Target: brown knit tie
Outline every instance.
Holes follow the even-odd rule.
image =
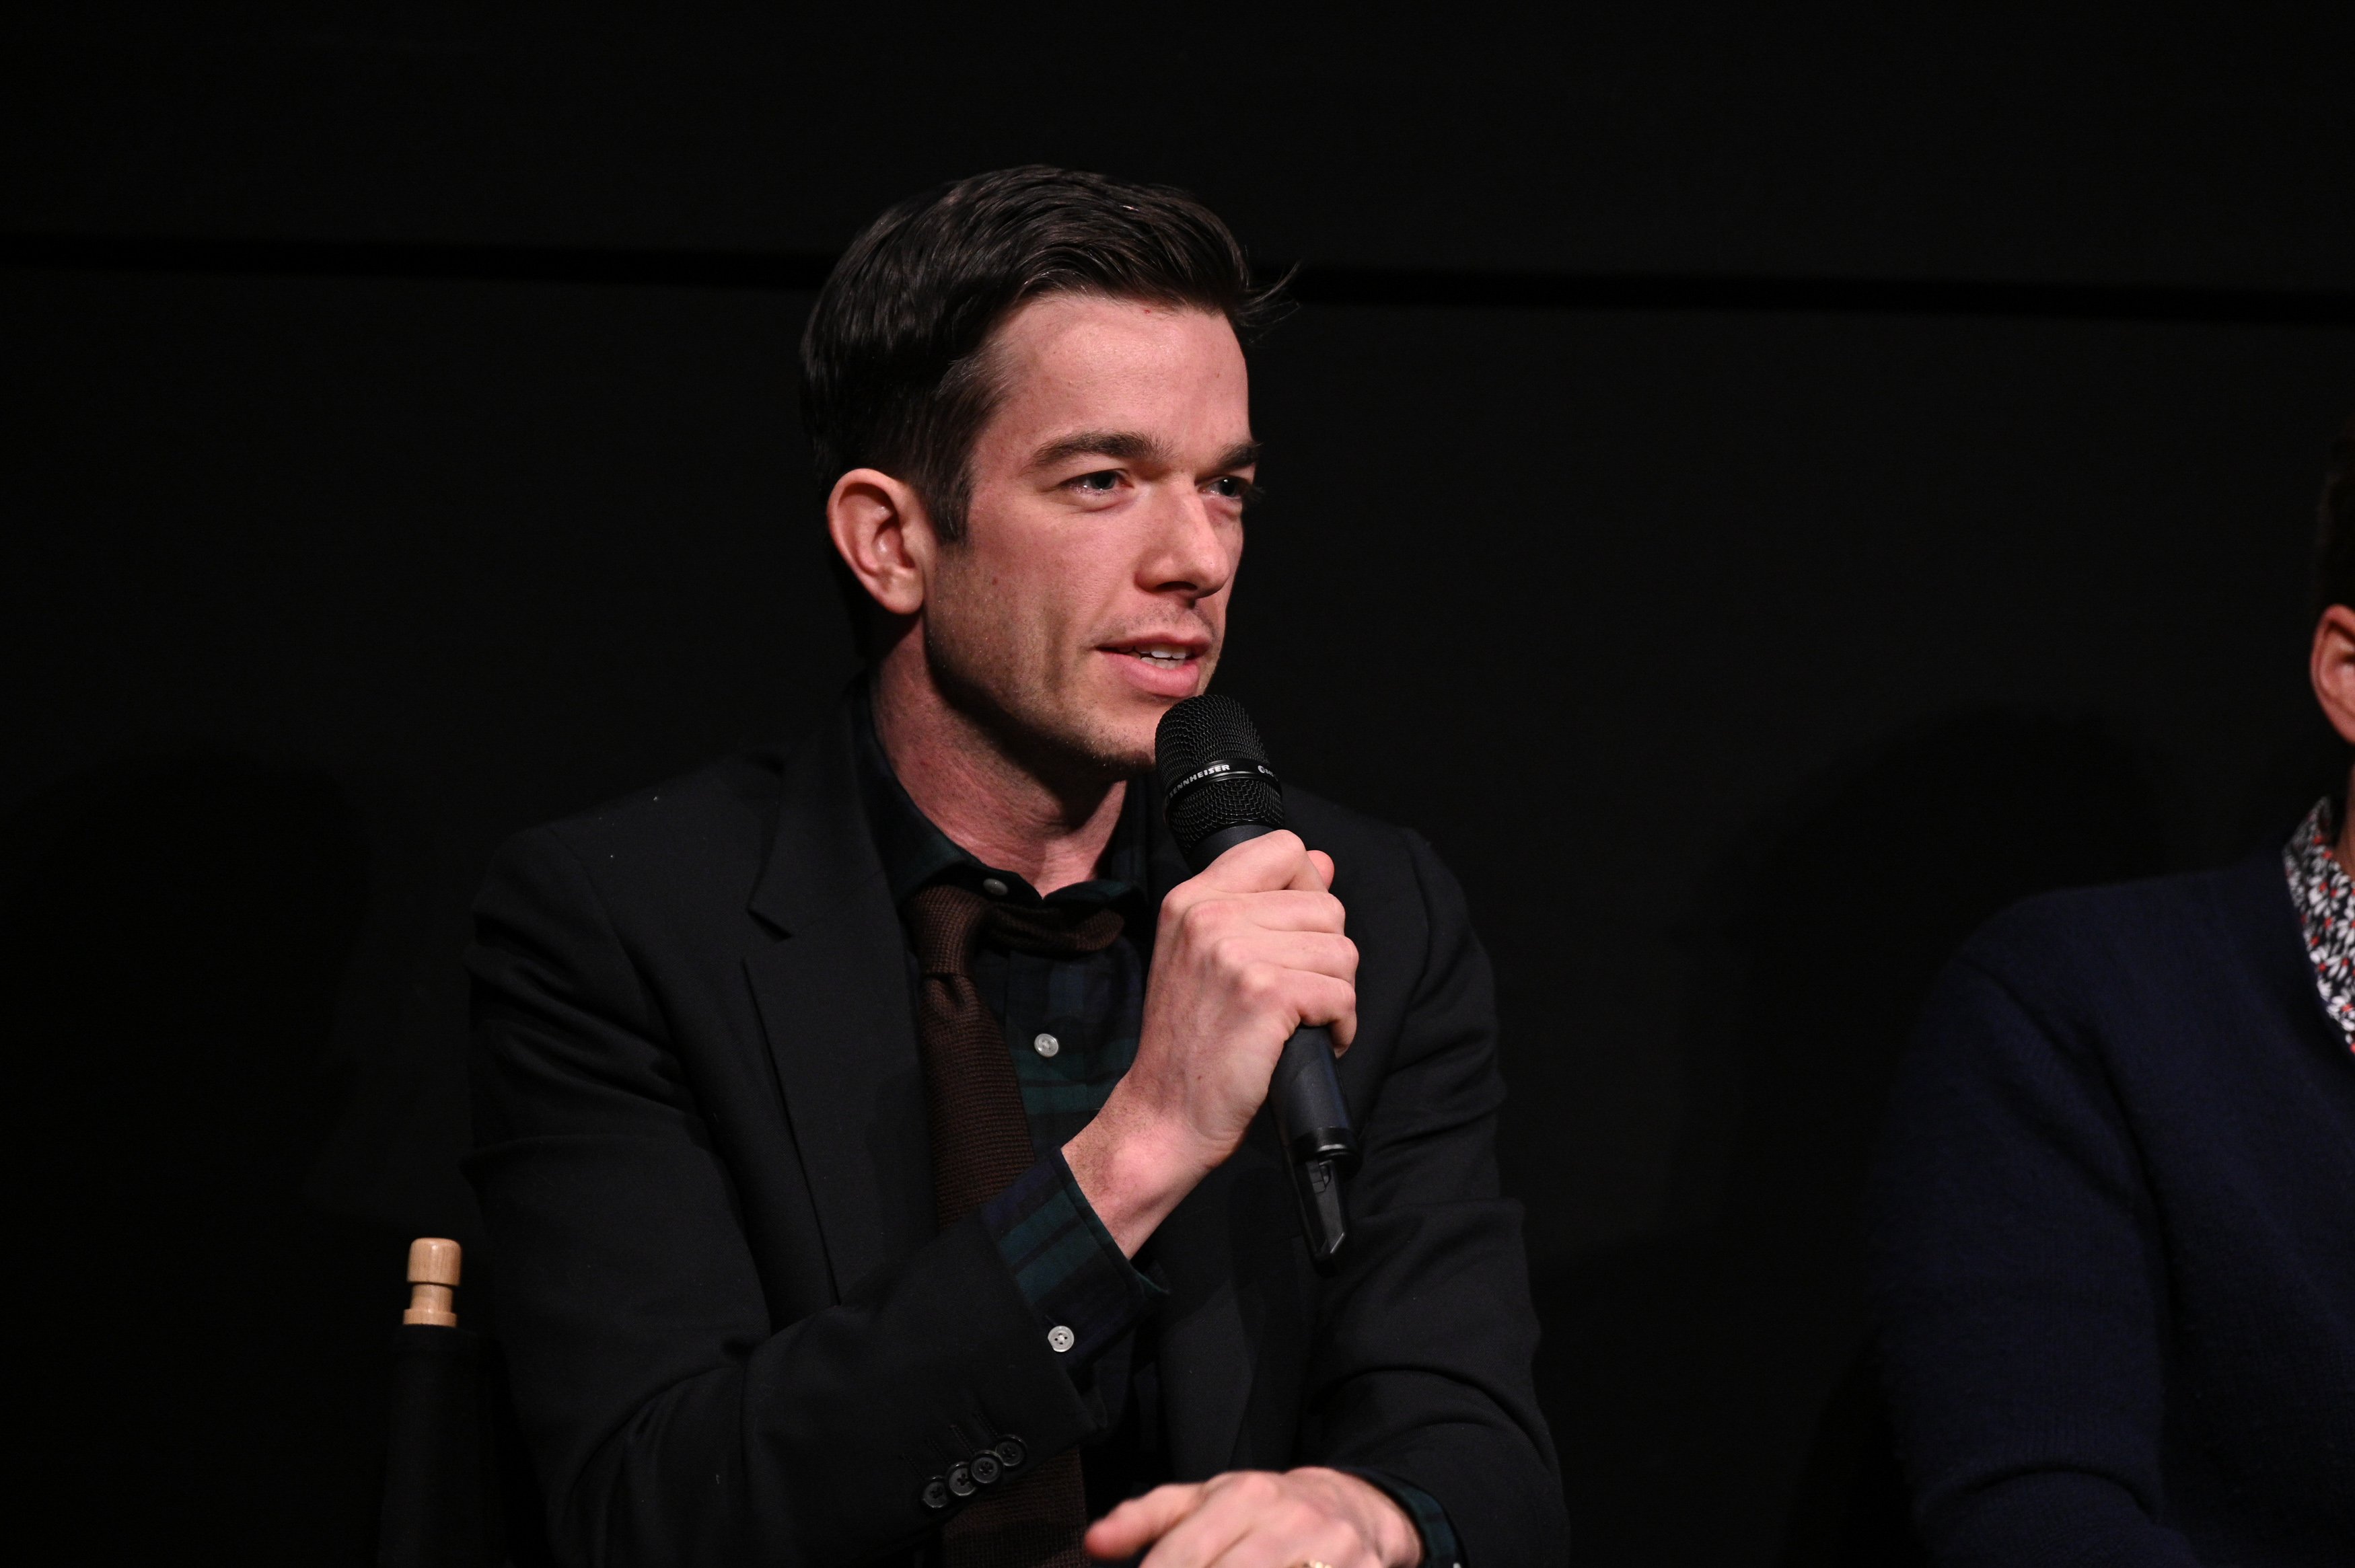
[[[986,928],[996,945],[1034,953],[1075,954],[1099,950],[1119,937],[1123,917],[1112,909],[1100,909],[1074,923],[1055,910],[1011,908],[964,888],[943,885],[922,889],[907,902],[904,915],[922,972],[918,1008],[938,1224],[945,1230],[1003,1192],[1036,1160],[1018,1084],[1002,1025],[984,1001],[972,974],[973,956]],[[1040,1459],[1027,1476],[1001,1480],[943,1528],[945,1568],[1085,1568],[1089,1562],[1080,1543],[1088,1521],[1080,1455],[1071,1448]]]

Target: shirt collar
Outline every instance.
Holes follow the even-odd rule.
[[[1097,878],[1058,890],[1043,898],[1021,875],[989,866],[952,840],[918,808],[897,778],[874,725],[870,679],[857,686],[857,767],[868,817],[895,907],[922,887],[946,881],[1016,905],[1066,906],[1124,906],[1142,901],[1146,882],[1145,805],[1150,791],[1132,779]],[[1124,908],[1133,927],[1137,910]]]
[[[2351,1043],[2355,1043],[2355,884],[2332,851],[2340,829],[2338,801],[2326,796],[2307,813],[2283,849],[2282,862],[2325,1008]]]

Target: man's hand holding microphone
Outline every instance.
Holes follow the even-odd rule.
[[[1284,828],[1280,794],[1247,717],[1223,698],[1194,698],[1163,720],[1159,749],[1171,826],[1198,873],[1170,891],[1161,907],[1136,1057],[1098,1116],[1062,1151],[1076,1181],[1121,1250],[1132,1256],[1187,1193],[1235,1152],[1275,1084],[1279,1116],[1294,1160],[1305,1158],[1300,1132],[1315,1128],[1350,1139],[1327,1052],[1345,1051],[1356,1037],[1358,948],[1348,937],[1330,857]],[[1145,1568],[1412,1568],[1422,1560],[1421,1538],[1401,1507],[1360,1478],[1319,1466],[1283,1472],[1241,1471],[1159,1489],[1116,1507],[1087,1532],[1089,1552],[1108,1561],[1144,1555]],[[1325,1217],[1325,1265],[1341,1240],[1337,1186]],[[1304,1219],[1316,1250],[1319,1224],[1304,1187]],[[1187,735],[1184,710],[1198,705],[1209,722]],[[1172,730],[1197,753],[1173,760]],[[1328,1160],[1324,1180],[1338,1182]]]

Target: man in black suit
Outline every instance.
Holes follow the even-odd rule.
[[[474,1179],[498,1261],[502,1329],[560,1553],[585,1563],[1077,1564],[1139,1555],[1156,1568],[1549,1563],[1563,1556],[1561,1489],[1529,1381],[1535,1334],[1515,1207],[1499,1198],[1492,1140],[1500,1098],[1489,976],[1455,883],[1422,839],[1291,791],[1291,822],[1189,877],[1146,787],[1159,715],[1205,687],[1218,661],[1255,465],[1240,336],[1265,305],[1224,227],[1178,193],[1028,168],[969,180],[895,207],[852,246],[821,295],[804,341],[805,412],[827,491],[826,522],[869,634],[872,667],[822,728],[786,753],[746,756],[511,842],[477,904]],[[1350,1191],[1353,1237],[1331,1277],[1312,1270],[1263,1100],[1280,1045],[1301,1024],[1330,1024],[1365,1160]]]

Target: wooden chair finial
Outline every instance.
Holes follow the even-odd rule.
[[[419,1238],[412,1243],[409,1254],[407,1277],[412,1287],[410,1304],[403,1313],[402,1323],[455,1327],[458,1321],[454,1308],[454,1291],[461,1275],[461,1246],[456,1241],[444,1238]]]

